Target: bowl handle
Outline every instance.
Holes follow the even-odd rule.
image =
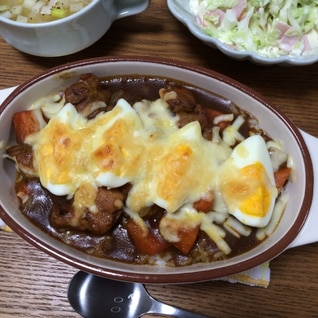
[[[311,156],[312,161],[313,165],[314,183],[313,197],[309,213],[304,225],[300,232],[292,243],[287,247],[290,248],[307,244],[318,242],[318,229],[317,231],[318,223],[318,163],[318,138],[315,137],[301,130],[300,130],[302,135],[304,138]]]
[[[114,20],[141,13],[142,12],[146,10],[150,4],[150,0],[120,0],[116,1],[112,1],[115,12],[114,13]]]

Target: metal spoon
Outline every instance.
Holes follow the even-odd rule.
[[[106,318],[135,318],[140,317],[146,314],[156,314],[174,317],[191,318],[208,318],[208,317],[162,303],[150,296],[142,284],[117,281],[100,277],[80,271],[71,280],[68,291],[68,299],[74,310],[84,317],[89,318],[97,318],[101,317]]]

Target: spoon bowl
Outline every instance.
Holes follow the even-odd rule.
[[[114,318],[133,318],[140,317],[146,314],[156,314],[174,317],[193,318],[209,318],[206,316],[199,314],[165,304],[158,301],[148,294],[144,286],[140,283],[135,283],[111,280],[80,271],[71,280],[68,291],[68,298],[70,303],[75,310],[84,317],[89,318],[97,318],[101,317]]]

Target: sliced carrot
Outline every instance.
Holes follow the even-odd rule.
[[[145,254],[150,255],[154,255],[159,253],[166,249],[170,245],[160,234],[158,229],[147,228],[149,230],[145,232],[141,226],[133,220],[131,218],[126,225],[127,230],[133,241],[138,251]]]
[[[214,200],[214,196],[213,192],[209,192],[207,196],[204,198],[202,198],[195,202],[193,204],[194,209],[195,209],[200,212],[207,212],[211,211],[212,205]]]
[[[214,119],[216,117],[225,114],[220,111],[210,108],[205,108],[206,114],[208,115],[210,119]]]
[[[291,172],[291,168],[285,167],[286,168],[282,168],[275,172],[274,175],[276,186],[279,191],[281,191],[281,190],[286,183],[289,177]]]
[[[39,131],[40,127],[38,120],[33,110],[29,110],[27,111],[23,111],[15,113],[13,117],[13,123],[16,135],[16,139],[17,143],[24,143],[25,140],[27,136],[38,131]]]
[[[205,111],[208,117],[212,120],[216,117],[220,116],[221,115],[225,115],[222,112],[214,109],[209,108],[205,108]],[[222,121],[218,123],[217,126],[219,126],[221,130],[224,130],[228,125],[229,127],[230,122],[226,121]]]
[[[201,227],[197,226],[193,228],[186,227],[182,228],[179,229],[178,234],[180,241],[172,244],[174,246],[184,254],[187,255],[190,251],[194,244],[197,238],[199,231],[200,228]]]

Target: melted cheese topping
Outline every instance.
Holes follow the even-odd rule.
[[[134,134],[139,131],[142,124],[137,114],[123,99],[113,110],[88,121],[77,113],[73,105],[67,104],[55,117],[51,119],[46,127],[40,131],[36,138],[34,149],[35,161],[41,183],[56,195],[73,195],[78,188],[84,183],[89,183],[96,186],[118,187],[134,179],[138,173],[138,163],[142,146],[134,139]]]
[[[134,184],[127,201],[127,206],[134,211],[138,211],[144,206],[148,206],[154,203],[172,213],[176,212],[182,205],[189,202],[193,202],[204,196],[209,190],[213,190],[215,186],[216,176],[217,172],[221,165],[231,153],[231,148],[225,145],[219,145],[208,141],[203,138],[201,134],[201,129],[198,122],[193,122],[179,129],[163,138],[152,142],[145,151],[146,158],[144,165],[140,171],[140,178]]]
[[[201,223],[201,228],[213,239],[223,244],[224,231],[212,223],[224,221],[224,213],[200,213],[192,208],[192,204],[210,192],[214,193],[215,201],[213,209],[227,209],[241,221],[250,224],[250,219],[254,215],[263,217],[268,211],[276,194],[268,191],[272,176],[267,177],[268,173],[272,174],[272,167],[268,168],[268,161],[265,170],[259,160],[259,156],[249,158],[240,146],[236,151],[231,148],[235,138],[240,141],[241,137],[237,131],[242,122],[237,120],[225,133],[227,138],[231,136],[231,142],[227,143],[219,139],[215,142],[204,139],[198,122],[192,122],[180,129],[177,125],[178,117],[171,113],[166,102],[161,99],[152,102],[143,100],[132,107],[124,100],[120,99],[115,107],[109,112],[101,113],[93,119],[87,120],[77,112],[73,105],[67,104],[53,116],[45,127],[38,133],[29,137],[27,142],[33,146],[34,154],[34,164],[42,185],[55,195],[66,195],[70,198],[74,196],[74,206],[80,210],[82,206],[88,206],[93,212],[96,192],[98,187],[117,188],[129,182],[132,186],[126,201],[125,211],[143,226],[140,214],[144,208],[155,204],[165,209],[168,213],[161,227],[165,237],[175,240],[175,227],[171,226],[177,219],[196,226]],[[251,183],[250,187],[258,191],[242,195],[242,190],[251,180],[256,183]],[[240,162],[238,169],[234,164],[229,164],[230,160]],[[241,180],[243,175],[250,175],[246,182]],[[248,158],[246,167],[241,166],[246,163],[244,156]],[[240,211],[244,216],[237,215],[236,210]],[[258,226],[258,221],[252,221],[253,225]],[[259,149],[265,152],[263,143]],[[260,143],[254,140],[252,146]]]
[[[231,153],[231,148],[224,144],[218,144],[207,141],[202,136],[199,122],[193,122],[178,130],[177,117],[171,114],[166,103],[160,99],[154,102],[144,101],[136,103],[133,108],[125,100],[121,99],[113,110],[102,114],[91,120],[87,120],[79,114],[71,104],[65,105],[38,134],[29,138],[28,143],[33,144],[35,163],[41,183],[53,194],[73,196],[78,189],[83,185],[89,184],[96,189],[101,186],[115,188],[130,182],[133,186],[127,201],[127,208],[134,213],[138,213],[143,207],[155,204],[172,213],[178,210],[183,204],[197,200],[214,187],[215,176],[220,166]]]

